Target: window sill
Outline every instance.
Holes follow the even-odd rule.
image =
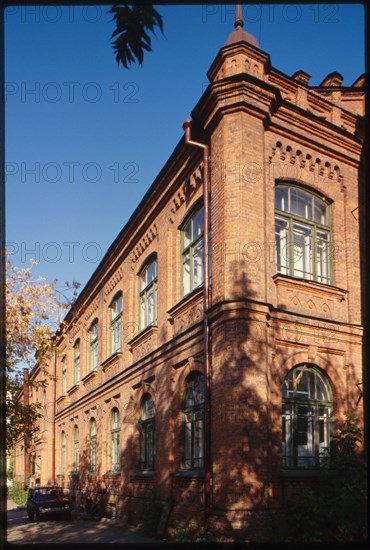
[[[102,365],[103,372],[107,367],[111,366],[109,365],[115,361],[115,360],[120,358],[121,356],[122,358],[122,351],[116,351],[106,359],[105,360],[102,364],[101,367]]]
[[[64,394],[60,396],[59,396],[56,401],[57,404],[61,403],[62,402],[63,402],[67,395],[68,394]]]
[[[292,479],[303,478],[308,478],[333,476],[335,471],[328,469],[324,468],[320,469],[318,468],[316,469],[300,469],[282,470],[281,477],[287,479],[294,478]]]
[[[291,287],[293,284],[295,288],[296,287],[304,289],[311,291],[313,289],[326,294],[330,294],[335,297],[339,298],[341,301],[345,300],[348,293],[348,291],[332,285],[311,280],[307,279],[290,276],[277,273],[272,278],[275,284],[278,285]]]
[[[204,285],[202,284],[201,286],[189,293],[180,300],[177,304],[167,311],[169,321],[172,322],[174,317],[182,313],[182,310],[186,308],[193,302],[198,301],[199,297],[203,295],[204,291]]]
[[[110,478],[118,478],[121,474],[121,472],[116,470],[115,471],[111,471],[107,472],[101,476],[105,479]]]
[[[158,326],[153,324],[143,329],[132,338],[128,343],[131,349],[140,343],[147,338],[151,336],[156,334],[158,330]]]
[[[79,383],[74,385],[67,391],[68,395],[69,395],[73,394],[79,387]]]
[[[181,470],[175,473],[172,473],[171,476],[177,478],[190,478],[188,479],[195,478],[204,478],[205,474],[204,470],[200,469],[194,469],[192,470]]]
[[[144,470],[142,471],[138,471],[132,474],[131,473],[130,479],[152,478],[153,478],[156,476],[156,472],[153,470]]]
[[[91,379],[93,379],[97,374],[98,373],[98,369],[93,369],[95,370],[91,371],[82,378],[82,382],[85,384]]]

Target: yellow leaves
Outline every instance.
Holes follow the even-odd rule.
[[[7,347],[7,368],[12,370],[18,363],[33,365],[35,361],[35,352],[45,355],[52,346],[52,338],[58,326],[72,302],[66,295],[66,291],[74,290],[72,300],[75,296],[79,284],[74,282],[61,289],[57,289],[57,279],[48,283],[45,278],[40,276],[35,277],[31,268],[39,263],[31,260],[31,267],[19,268],[13,265],[11,261],[7,259],[6,264],[6,325]]]

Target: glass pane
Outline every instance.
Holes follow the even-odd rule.
[[[193,239],[192,236],[193,236],[192,232],[192,228],[193,224],[192,225],[193,220],[191,219],[188,223],[184,229],[183,236],[184,234],[184,248],[185,248],[191,243]]]
[[[285,220],[276,217],[275,222],[276,250],[276,258],[277,270],[279,273],[288,274],[289,272],[289,260],[288,253],[289,249],[288,244],[288,222]]]
[[[329,272],[329,233],[317,230],[316,235],[316,258],[317,280],[320,282],[328,283],[330,279]]]
[[[141,303],[140,320],[140,329],[142,329],[146,327],[146,307],[145,294],[143,294],[140,299]]]
[[[200,210],[195,213],[193,220],[193,234],[192,236],[194,241],[200,236],[203,234],[204,228],[204,209],[203,206]]]
[[[203,456],[203,420],[200,420],[194,423],[194,458],[202,458]]]
[[[183,294],[185,295],[189,293],[190,291],[190,256],[188,252],[183,258]]]
[[[307,219],[312,221],[312,196],[305,192],[299,189],[291,188],[290,191],[290,212],[299,216]]]
[[[116,344],[115,348],[117,352],[118,351],[121,349],[121,345],[122,321],[121,317],[119,317],[116,323],[116,334],[115,332],[116,340]]]
[[[313,274],[312,269],[312,239],[311,230],[309,227],[294,223],[293,226],[293,253],[294,271],[294,275],[302,277],[306,279],[312,279]]]
[[[275,208],[283,211],[288,212],[288,188],[283,186],[277,186],[275,189]]]
[[[316,374],[316,396],[315,398],[320,401],[330,401],[331,399],[330,393],[327,386],[324,382],[319,375]]]
[[[203,253],[204,255],[203,244],[203,239],[194,247],[193,254],[193,267],[194,271],[193,284],[193,288],[195,288],[202,284],[204,280],[204,269],[203,271],[204,263],[204,258]]]
[[[154,418],[155,414],[155,410],[154,403],[152,397],[147,397],[144,401],[142,406],[141,417],[142,420],[147,420],[151,418]]]
[[[314,221],[321,224],[326,225],[328,224],[327,215],[327,205],[321,200],[315,197],[314,198]]]
[[[147,284],[148,284],[153,281],[156,277],[156,269],[157,263],[158,262],[154,261],[148,266],[147,272],[147,276],[146,280]]]
[[[148,311],[148,315],[147,324],[149,325],[154,323],[155,318],[155,314],[154,310],[155,306],[154,293],[154,286],[151,286],[149,290],[148,291],[147,297]]]
[[[192,456],[191,449],[191,440],[192,424],[188,421],[185,425],[185,450],[184,448],[185,456],[185,460],[191,460],[191,454]]]
[[[197,375],[196,377],[186,383],[185,408],[193,407],[198,405],[204,403],[204,375]]]

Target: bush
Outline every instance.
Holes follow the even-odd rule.
[[[22,506],[26,505],[27,497],[27,490],[24,490],[24,483],[14,482],[13,486],[8,488],[8,495],[10,499],[14,501],[17,505]]]
[[[365,457],[357,453],[358,444],[362,442],[362,433],[358,426],[359,421],[354,414],[349,413],[340,431],[334,438],[332,447],[330,471],[323,479],[317,491],[313,489],[306,489],[290,499],[288,503],[288,512],[289,522],[293,529],[293,540],[307,542],[364,542],[367,538],[367,466]]]

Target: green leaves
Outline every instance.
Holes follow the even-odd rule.
[[[116,54],[116,60],[119,65],[120,61],[126,69],[129,64],[137,62],[141,65],[144,59],[144,51],[152,51],[151,44],[151,40],[148,31],[155,35],[155,26],[159,27],[163,35],[163,22],[162,17],[151,4],[143,5],[130,4],[127,2],[116,2],[109,11],[114,14],[113,18],[116,22],[116,28],[112,34],[111,38],[117,37],[112,44]]]

